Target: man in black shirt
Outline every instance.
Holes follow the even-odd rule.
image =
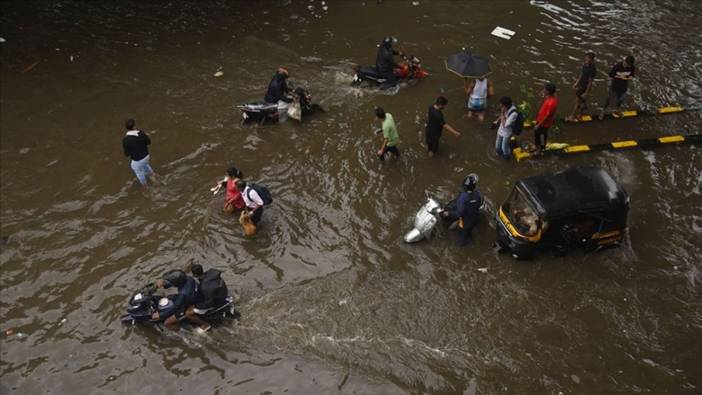
[[[152,183],[156,183],[156,175],[149,163],[150,156],[149,155],[148,146],[151,142],[148,136],[145,132],[136,129],[135,122],[133,119],[129,119],[125,122],[126,134],[122,141],[124,154],[131,158],[131,167],[136,175],[140,183],[143,187],[147,187],[147,177]]]
[[[288,110],[293,100],[293,98],[287,94],[291,91],[287,81],[289,74],[287,69],[283,67],[279,67],[269,84],[267,91],[264,97],[264,102],[277,104],[278,120],[280,122],[286,121],[288,116]]]
[[[445,122],[442,111],[448,103],[448,101],[444,96],[440,96],[433,105],[429,107],[426,128],[426,141],[430,158],[433,157],[438,150],[439,139],[444,128],[453,134],[458,137],[462,134]]]
[[[600,113],[599,117],[600,121],[604,119],[605,112],[613,100],[617,110],[612,113],[613,117],[617,118],[621,117],[621,113],[618,111],[628,88],[628,83],[635,75],[634,56],[627,56],[624,61],[618,63],[613,66],[609,74],[611,81],[609,88],[608,96]]]
[[[289,76],[289,72],[286,68],[280,67],[276,72],[270,82],[263,100],[268,103],[274,103],[276,104],[281,101],[286,102],[292,102],[292,98],[287,95],[290,90],[287,84],[287,80]]]
[[[596,73],[596,68],[594,62],[595,54],[591,52],[586,54],[585,61],[582,66],[581,72],[579,77],[573,85],[573,89],[575,89],[576,102],[571,115],[567,120],[571,122],[575,122],[579,121],[582,115],[582,111],[586,108],[586,98],[591,89]]]

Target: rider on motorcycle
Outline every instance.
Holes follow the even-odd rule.
[[[224,304],[229,295],[227,287],[221,276],[221,271],[214,269],[209,269],[203,272],[203,266],[196,264],[191,267],[191,271],[195,278],[199,279],[199,285],[197,295],[197,300],[194,305],[189,307],[186,312],[186,317],[192,322],[198,326],[197,332],[203,333],[209,330],[211,326],[199,317],[207,313],[209,309],[216,308]]]
[[[169,288],[174,286],[178,288],[178,292],[176,296],[172,298],[169,306],[160,312],[153,313],[152,319],[156,321],[163,320],[166,328],[176,331],[179,331],[179,321],[185,314],[186,309],[194,303],[197,289],[197,283],[192,277],[188,276],[181,270],[173,270],[165,274],[154,283],[157,288]]]
[[[287,81],[289,74],[288,70],[283,67],[279,67],[270,82],[264,99],[265,103],[277,104],[278,108],[279,118],[281,122],[285,120],[287,114],[287,110],[293,100],[289,95],[287,94],[293,90],[288,86]]]
[[[445,217],[450,217],[458,218],[459,245],[467,245],[472,228],[477,224],[479,217],[479,210],[483,203],[483,198],[481,194],[477,189],[478,175],[474,173],[470,173],[464,180],[462,186],[462,192],[458,195],[455,211],[453,212],[445,211],[441,214]]]
[[[393,43],[396,39],[390,36],[388,36],[383,39],[382,43],[378,46],[378,50],[376,60],[376,70],[387,80],[385,85],[392,86],[396,85],[396,77],[393,72],[394,68],[398,67],[398,66],[393,57],[402,53],[395,51],[392,47]]]

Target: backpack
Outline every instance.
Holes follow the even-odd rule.
[[[522,113],[517,109],[515,108],[516,109],[511,111],[508,113],[508,117],[512,112],[517,112],[517,118],[513,124],[512,127],[512,133],[517,136],[521,135],[522,131],[523,131],[524,121],[524,117]]]
[[[216,303],[223,303],[228,295],[228,290],[226,285],[221,276],[221,271],[214,269],[208,269],[203,275],[200,281],[199,292],[206,301],[210,300]],[[208,306],[212,308],[217,306]]]
[[[272,196],[269,190],[265,186],[253,183],[248,185],[250,189],[247,193],[247,197],[251,200],[250,194],[250,190],[255,190],[263,202],[264,205],[270,205],[273,201]]]

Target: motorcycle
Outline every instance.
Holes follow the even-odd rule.
[[[283,122],[288,116],[302,122],[302,118],[315,113],[324,112],[324,110],[319,104],[313,103],[311,94],[305,88],[297,87],[292,92],[292,102],[279,111],[278,103],[269,103],[261,101],[246,103],[236,106],[242,113],[242,123],[252,122],[256,122],[262,125],[265,121]]]
[[[436,200],[430,197],[427,201],[418,211],[415,216],[414,224],[414,228],[405,234],[404,239],[405,243],[415,243],[425,239],[431,238],[438,223],[443,223],[447,228],[451,228],[458,218],[449,213],[455,212],[456,201],[455,199],[450,202],[444,207]],[[449,215],[443,215],[444,212]]]
[[[121,323],[134,325],[140,323],[158,324],[163,320],[153,320],[152,315],[156,312],[161,312],[171,307],[173,303],[172,299],[174,295],[163,297],[155,295],[157,289],[154,284],[148,284],[132,295],[128,303],[127,313],[121,317]],[[234,297],[228,296],[223,304],[215,308],[211,308],[204,314],[199,317],[208,322],[213,322],[222,320],[228,317],[233,318],[240,317],[234,306]]]
[[[402,63],[397,67],[393,69],[393,73],[396,77],[398,82],[423,79],[430,74],[423,69],[422,69],[420,60],[414,56],[409,56],[401,55],[405,62]],[[365,82],[378,85],[385,85],[387,81],[386,77],[378,72],[374,67],[367,67],[358,65],[353,68],[354,74],[351,86],[358,86]]]
[[[430,197],[424,205],[416,213],[412,231],[411,230],[405,234],[404,239],[405,243],[415,243],[425,239],[430,239],[433,235],[437,225],[441,222],[445,229],[452,229],[457,226],[459,218],[455,214],[457,206],[457,199],[452,200],[444,206],[438,201]],[[485,207],[485,199],[481,198],[480,207],[481,217]]]

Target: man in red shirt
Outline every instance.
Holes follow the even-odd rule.
[[[539,152],[545,149],[547,139],[547,134],[548,128],[554,124],[555,120],[555,116],[558,104],[558,99],[555,94],[556,92],[556,85],[550,82],[545,84],[544,88],[541,94],[544,96],[544,100],[539,111],[534,124],[534,143],[538,148]]]

